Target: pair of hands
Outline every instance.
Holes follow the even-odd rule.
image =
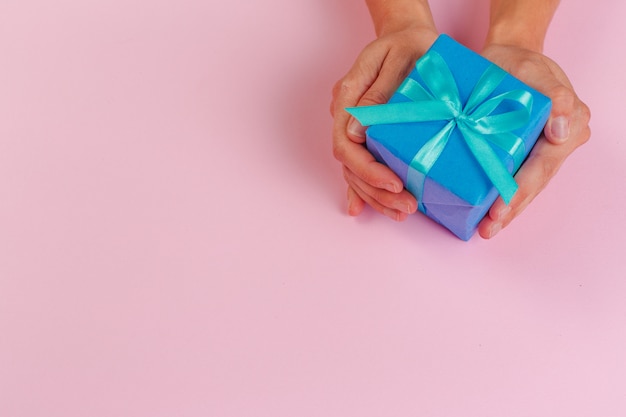
[[[365,129],[345,111],[346,107],[386,103],[413,67],[416,61],[430,47],[439,34],[430,28],[409,28],[382,36],[370,44],[363,50],[350,70],[334,87],[331,111],[334,119],[333,130],[333,152],[335,157],[342,164],[343,174],[347,184],[348,213],[356,217],[367,203],[377,211],[397,221],[402,221],[417,210],[417,201],[403,186],[402,181],[387,167],[377,162],[365,147]],[[484,238],[491,238],[520,214],[556,173],[566,158],[579,146],[586,142],[590,136],[589,120],[590,114],[588,107],[579,99],[563,70],[554,62],[542,54],[516,46],[491,44],[485,47],[482,55],[529,85],[552,99],[552,111],[543,133],[527,159],[515,176],[519,188],[508,207],[499,196],[479,225],[478,232]]]

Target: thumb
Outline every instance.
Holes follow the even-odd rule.
[[[553,144],[558,145],[565,143],[568,139],[570,135],[570,127],[576,100],[576,96],[573,90],[563,85],[559,85],[550,91],[549,95],[552,100],[552,111],[544,129],[546,139]]]
[[[357,106],[369,106],[383,104],[387,103],[398,86],[398,78],[396,75],[395,79],[389,80],[389,76],[387,75],[390,71],[383,68],[375,82],[372,84],[359,100]],[[348,136],[355,142],[364,140],[366,128],[355,118],[351,117],[347,128]]]
[[[384,104],[388,102],[398,87],[411,70],[412,66],[411,61],[396,63],[390,58],[386,59],[392,63],[383,66],[380,70],[375,80],[364,93],[358,101],[357,106],[368,106]],[[347,130],[348,135],[354,142],[364,142],[366,127],[362,126],[357,119],[351,116]]]
[[[357,119],[351,116],[348,124],[347,131],[348,136],[353,142],[360,143],[364,143],[366,135],[366,127],[362,125]]]

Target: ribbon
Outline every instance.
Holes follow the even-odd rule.
[[[441,121],[449,121],[444,127],[426,142],[414,156],[409,164],[407,180],[407,188],[418,200],[420,211],[425,212],[422,200],[425,179],[445,148],[453,131],[458,129],[474,157],[507,205],[519,187],[489,143],[496,145],[512,157],[516,170],[521,164],[526,154],[523,140],[512,132],[528,123],[532,106],[532,94],[523,90],[514,90],[486,99],[506,77],[506,71],[492,64],[484,71],[465,104],[462,104],[455,79],[440,53],[430,50],[416,64],[416,68],[426,87],[408,77],[399,88],[397,92],[409,99],[409,101],[370,106],[352,107],[345,109],[365,126],[418,122]],[[519,104],[519,109],[502,113],[492,114],[504,101],[511,101]]]

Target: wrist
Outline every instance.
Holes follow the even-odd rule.
[[[490,23],[486,42],[486,46],[494,44],[518,47],[541,53],[543,49],[544,41],[550,22],[558,6],[559,0],[491,0]]]
[[[528,26],[517,22],[499,21],[491,24],[485,42],[485,47],[492,45],[512,46],[523,49],[529,50],[535,52],[542,53],[546,31],[536,30],[538,29],[530,30]]]
[[[374,25],[377,37],[381,37],[392,33],[404,31],[411,31],[437,32],[427,0],[397,0],[393,1],[375,0],[368,0],[367,3]]]

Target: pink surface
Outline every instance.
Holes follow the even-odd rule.
[[[419,214],[399,225],[368,210],[356,220],[345,215],[344,187],[339,168],[330,153],[329,91],[373,33],[363,3],[325,0],[226,2],[198,0],[111,0],[106,2],[5,0],[0,5],[0,403],[1,417],[200,416],[229,417],[338,416],[521,417],[537,416],[608,417],[626,416],[626,222],[624,107],[626,54],[623,49],[625,2],[612,1],[595,8],[583,0],[563,2],[550,33],[546,51],[562,65],[593,112],[592,141],[567,160],[560,173],[520,219],[490,242],[476,238],[465,244]],[[485,2],[446,0],[433,5],[439,28],[476,49],[484,32]]]

